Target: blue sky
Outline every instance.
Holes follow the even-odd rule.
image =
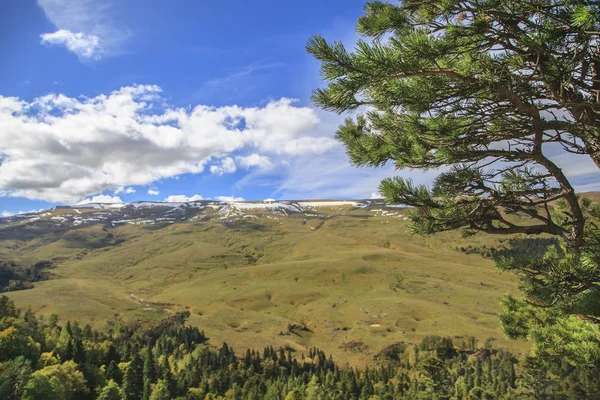
[[[393,168],[371,169],[351,167],[333,133],[343,117],[317,110],[309,102],[310,91],[321,85],[317,63],[303,50],[309,36],[318,32],[330,40],[355,41],[354,25],[362,10],[364,0],[246,1],[182,1],[20,0],[0,2],[0,177],[0,213],[7,214],[87,201],[179,200],[193,198],[260,200],[264,199],[365,198],[374,194],[381,179],[394,174]],[[596,189],[597,175],[588,161],[575,164],[565,158],[580,188]],[[436,173],[404,172],[418,183],[429,183]]]
[[[38,127],[17,127],[19,139],[10,150],[26,145],[24,135],[34,142],[47,123],[56,125],[51,138],[41,138],[43,149],[27,147],[28,158],[13,166],[0,186],[0,211],[6,214],[43,208],[60,203],[73,203],[101,195],[104,200],[117,197],[123,201],[146,200],[164,200],[171,196],[201,196],[205,198],[241,197],[245,199],[286,198],[342,198],[371,196],[384,174],[348,167],[342,148],[331,138],[341,118],[312,108],[309,99],[311,89],[320,86],[318,64],[303,50],[307,40],[314,32],[345,41],[354,41],[354,23],[361,12],[364,1],[314,1],[292,2],[268,1],[176,1],[118,1],[25,0],[17,2],[2,2],[0,8],[0,56],[0,96],[26,103],[27,112],[38,117]],[[281,112],[281,120],[266,128],[262,139],[253,137],[234,147],[219,142],[219,134],[201,132],[207,142],[190,152],[186,143],[167,150],[162,143],[150,151],[162,165],[140,165],[141,172],[136,170],[136,159],[148,156],[145,146],[115,140],[105,143],[87,128],[92,125],[96,131],[111,130],[111,124],[96,121],[107,115],[90,115],[76,123],[57,125],[59,121],[47,122],[41,114],[46,106],[50,116],[64,119],[73,111],[61,109],[60,96],[76,102],[79,114],[91,103],[97,104],[123,88],[135,88],[139,85],[158,87],[129,98],[129,103],[139,104],[146,95],[154,97],[139,114],[156,116],[168,110],[184,109],[189,113],[197,107],[212,108],[217,115],[222,108],[236,106],[243,110],[220,118],[240,118],[244,127],[247,112]],[[86,158],[85,154],[114,153],[127,146],[121,157],[101,158],[82,166],[80,158]],[[114,176],[97,185],[89,183],[100,172],[111,175],[123,161],[124,176]],[[70,149],[69,157],[62,158],[50,149],[56,141]],[[188,164],[198,161],[201,165],[176,165],[179,149]],[[276,149],[294,140],[299,143],[287,152]],[[270,116],[264,114],[255,124],[268,124]],[[116,119],[129,119],[131,115],[112,116]],[[281,136],[269,145],[271,135]],[[91,137],[91,143],[74,148]],[[177,122],[169,121],[161,124],[176,126]],[[204,119],[198,118],[195,123],[203,125]],[[129,178],[139,172],[141,176]]]

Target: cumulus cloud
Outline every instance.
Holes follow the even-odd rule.
[[[230,196],[216,196],[215,199],[222,202],[235,202],[244,201],[244,198],[240,197]]]
[[[109,203],[114,204],[123,203],[123,201],[117,196],[102,195],[98,195],[90,198],[87,198],[77,203],[77,205],[83,205],[93,203]]]
[[[259,167],[264,169],[271,168],[272,164],[268,157],[259,155],[259,154],[254,153],[247,156],[241,156],[235,157],[239,165],[247,169],[253,167]]]
[[[172,195],[168,196],[165,200],[167,202],[187,202],[203,200],[203,196],[196,194],[193,195],[189,197],[185,195]]]
[[[85,59],[100,59],[102,52],[102,48],[99,37],[95,35],[87,34],[80,32],[74,32],[64,29],[60,29],[52,33],[45,33],[40,36],[42,44],[53,45],[60,45],[65,47],[70,51],[74,53],[78,56]]]
[[[148,185],[160,179],[174,177],[188,173],[200,173],[211,160],[217,159],[233,161],[236,153],[246,153],[251,149],[259,157],[238,162],[244,166],[273,156],[291,158],[323,153],[337,145],[334,139],[319,133],[319,118],[313,108],[294,106],[294,101],[286,98],[273,101],[261,107],[243,107],[235,106],[213,107],[201,105],[185,109],[165,106],[158,87],[150,85],[139,85],[120,89],[107,94],[89,98],[51,94],[27,102],[15,97],[0,97],[0,194],[72,204],[88,196],[133,185]]]
[[[135,193],[136,191],[134,188],[130,187],[121,187],[117,189],[113,192],[116,194],[122,193],[129,194]]]
[[[0,216],[4,218],[7,217],[13,216],[15,214],[7,211],[2,211],[4,212],[0,213]]]
[[[220,176],[226,173],[234,173],[237,169],[235,162],[231,157],[224,157],[226,158],[222,159],[220,165],[214,165],[210,166],[210,172],[213,174],[219,175]]]
[[[156,196],[160,194],[160,191],[153,189],[148,189],[147,193],[150,195]]]

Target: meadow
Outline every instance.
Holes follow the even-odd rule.
[[[78,319],[104,331],[122,322],[155,320],[183,310],[191,311],[190,323],[205,331],[212,345],[218,346],[227,341],[237,352],[269,346],[290,348],[302,353],[315,346],[332,355],[337,362],[354,366],[368,365],[382,349],[396,342],[418,343],[427,335],[458,337],[475,336],[482,342],[492,338],[496,347],[505,347],[516,353],[525,353],[529,347],[524,342],[507,340],[502,333],[497,315],[502,294],[518,292],[517,281],[510,273],[498,274],[491,259],[478,254],[504,246],[509,238],[479,235],[464,240],[457,231],[424,238],[409,234],[405,208],[365,207],[322,207],[312,213],[278,213],[258,211],[228,219],[213,211],[203,211],[196,219],[170,224],[121,224],[117,226],[93,224],[53,232],[40,221],[27,227],[5,227],[0,234],[0,257],[26,266],[43,259],[52,261],[51,279],[35,283],[34,288],[6,293],[18,306],[45,315],[57,313],[64,319]]]

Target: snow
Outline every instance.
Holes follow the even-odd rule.
[[[133,206],[135,208],[140,208],[159,207],[168,207],[173,208],[184,204],[186,203],[176,202],[157,202],[146,201],[142,202],[138,202],[130,203],[129,205]]]
[[[345,201],[342,200],[338,201],[308,201],[298,202],[297,204],[303,207],[309,208],[326,207],[348,206],[357,207],[365,207],[368,205],[362,202],[352,201]]]
[[[118,209],[127,206],[127,204],[125,203],[86,203],[88,204],[84,204],[71,206],[71,208],[75,210],[80,209],[87,209],[91,208],[96,209]]]
[[[238,202],[229,203],[230,206],[238,210],[254,210],[258,209],[277,210],[287,210],[291,212],[301,212],[301,209],[291,204],[282,203],[282,202],[257,203],[243,202],[245,203]]]
[[[186,221],[197,221],[214,218],[230,221],[237,221],[264,217],[276,220],[285,216],[299,213],[306,218],[312,217],[327,218],[324,213],[326,208],[333,212],[341,214],[356,208],[367,208],[375,216],[391,218],[403,218],[402,211],[396,210],[406,206],[394,204],[387,204],[381,200],[309,200],[293,201],[266,199],[261,201],[243,201],[221,202],[208,200],[181,202],[140,201],[127,204],[123,203],[93,203],[56,207],[52,210],[59,212],[40,212],[11,217],[13,222],[16,217],[35,221],[41,217],[48,220],[52,220],[63,225],[68,224],[77,225],[107,221],[114,226],[127,223],[140,225],[161,222],[166,222],[170,223]],[[212,208],[220,214],[219,217],[204,213]],[[190,215],[192,209],[197,209],[201,215]],[[150,214],[143,209],[157,207]],[[8,218],[4,224],[12,220]]]
[[[121,224],[126,223],[133,222],[136,220],[129,219],[125,219],[123,220],[118,220],[112,221],[112,222],[113,225],[117,224]]]

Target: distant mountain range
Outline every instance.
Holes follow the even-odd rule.
[[[276,215],[286,215],[290,213],[314,215],[317,210],[323,208],[333,209],[346,208],[364,208],[373,207],[396,208],[402,207],[397,205],[388,205],[382,200],[311,200],[289,201],[258,201],[224,202],[205,200],[186,202],[161,202],[141,201],[129,203],[91,203],[68,206],[58,206],[45,211],[21,214],[0,218],[0,226],[8,224],[25,224],[30,223],[47,224],[56,228],[79,226],[89,224],[102,223],[114,226],[121,224],[155,224],[194,221],[205,218],[215,218],[232,221],[241,218],[250,218],[256,213],[270,213]]]

